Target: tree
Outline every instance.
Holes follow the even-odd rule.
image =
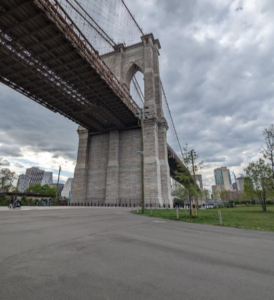
[[[273,158],[274,152],[274,125],[272,124],[262,132],[265,138],[265,149],[263,146],[261,152],[262,153],[264,158],[270,161],[272,174],[273,181],[274,179],[274,156]]]
[[[1,168],[0,171],[0,189],[6,189],[10,191],[11,190],[15,189],[13,182],[17,180],[17,175],[16,173],[11,171],[7,168]]]
[[[37,183],[37,184],[30,186],[29,187],[26,191],[28,191],[32,192],[36,194],[47,195],[52,195],[52,205],[56,205],[60,199],[60,194],[61,193],[56,193],[57,188],[56,186],[54,187],[50,187],[50,186],[46,184],[46,185],[41,186],[41,184]],[[57,200],[56,198],[56,194],[57,194]]]
[[[46,185],[41,186],[41,184],[37,183],[35,185],[29,186],[27,190],[25,191],[30,191],[37,194],[51,195],[55,195],[56,193],[56,187],[51,188],[50,186],[46,184]]]
[[[212,189],[212,192],[213,200],[219,200],[220,198],[220,193],[217,187],[217,185],[215,189]]]
[[[252,180],[248,177],[244,177],[244,187],[242,196],[245,201],[250,201],[251,203],[256,199],[257,199],[255,194],[256,194],[254,190],[253,183],[252,185]]]
[[[193,150],[188,150],[188,144],[183,148],[182,159],[183,163],[184,161],[184,166],[178,164],[178,169],[175,175],[179,182],[183,183],[183,186],[181,188],[181,193],[190,204],[190,216],[192,216],[192,200],[196,201],[196,206],[195,204],[196,210],[198,205],[197,200],[201,193],[196,182],[195,174],[205,166],[203,161],[196,163],[199,157],[197,153]],[[197,209],[195,213],[197,214]]]
[[[219,196],[222,201],[226,201],[228,198],[228,192],[225,187],[223,183],[222,185],[217,185],[217,189],[219,189]]]
[[[257,198],[261,204],[262,208],[265,213],[266,209],[266,201],[268,197],[273,197],[274,192],[273,187],[273,183],[272,170],[268,164],[266,164],[264,159],[260,158],[257,162],[251,162],[248,167],[244,170],[246,173],[249,180],[245,182],[244,189],[244,193],[248,194],[251,197]]]

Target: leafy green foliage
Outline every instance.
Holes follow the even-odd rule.
[[[56,193],[56,187],[51,188],[49,185],[45,185],[41,186],[41,184],[37,183],[37,184],[30,186],[29,187],[26,191],[30,191],[37,194],[51,195],[55,195]]]
[[[244,183],[244,194],[251,199],[257,199],[261,204],[263,211],[266,211],[266,200],[274,196],[273,183],[272,171],[270,167],[264,160],[260,158],[257,162],[251,162],[245,170],[247,177]]]
[[[0,206],[7,206],[10,204],[8,202],[10,201],[6,196],[0,195]]]
[[[13,184],[17,179],[17,175],[16,173],[11,171],[7,168],[0,168],[0,189],[6,189],[10,191],[13,191],[15,188]]]
[[[274,152],[274,125],[272,124],[262,132],[265,138],[265,147],[262,148],[261,153],[262,153],[264,158],[268,160],[269,160],[271,167],[272,177],[274,180],[274,156],[273,158]]]

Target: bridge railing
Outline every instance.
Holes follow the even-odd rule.
[[[141,199],[139,198],[115,198],[111,199],[99,198],[88,198],[84,201],[80,201],[82,200],[76,201],[72,200],[72,201],[66,204],[61,204],[59,205],[74,206],[83,206],[104,207],[141,207]],[[168,199],[167,201],[163,201],[163,205],[160,205],[158,200],[154,199],[150,199],[145,205],[146,208],[153,207],[162,208],[166,208],[170,207]]]
[[[92,45],[90,42],[81,31],[77,25],[62,6],[58,0],[36,0],[35,4],[36,3],[40,9],[42,9],[48,17],[64,34],[76,48],[81,56],[85,58],[109,85],[115,93],[134,114],[139,110],[138,106],[131,97],[124,87],[120,84],[118,80],[101,58],[98,52]]]

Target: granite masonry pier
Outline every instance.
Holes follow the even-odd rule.
[[[136,204],[140,204],[142,187],[141,186],[141,153],[142,147],[141,128],[137,126],[136,128],[118,129],[96,134],[82,127],[78,128],[79,140],[79,145],[77,163],[75,170],[71,203],[95,203],[101,198],[105,204],[112,204],[119,199],[129,199]],[[168,126],[163,113],[161,83],[159,69],[159,53],[160,45],[159,41],[154,39],[153,34],[143,36],[140,43],[127,47],[122,44],[118,45],[116,50],[101,57],[126,90],[129,91],[132,78],[139,70],[144,76],[145,111],[149,111],[148,118],[144,122],[144,156],[145,200],[146,204],[172,205],[170,181],[170,170],[168,162],[167,134]]]

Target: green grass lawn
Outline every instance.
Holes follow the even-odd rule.
[[[172,220],[182,221],[191,223],[195,223],[213,225],[219,226],[218,211],[219,209],[221,211],[222,215],[223,226],[248,229],[270,231],[274,231],[274,206],[267,206],[267,211],[263,213],[261,206],[243,206],[245,207],[226,208],[218,209],[214,209],[198,210],[198,216],[190,218],[189,215],[189,210],[187,210],[188,217],[185,217],[185,211],[182,209],[179,210],[179,220],[177,220],[176,215],[176,209],[153,209],[153,217]],[[145,216],[150,217],[151,212],[150,209],[145,209]],[[142,215],[140,209],[139,211],[139,215]],[[132,213],[137,214],[136,210]]]

